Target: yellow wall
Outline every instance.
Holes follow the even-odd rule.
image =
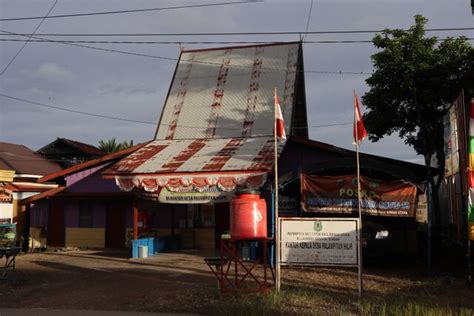
[[[38,249],[44,247],[46,247],[47,238],[46,233],[43,228],[35,227],[31,227],[30,230],[30,236],[29,245],[30,249]]]
[[[65,247],[80,247],[101,248],[105,248],[105,228],[66,228],[65,237]]]

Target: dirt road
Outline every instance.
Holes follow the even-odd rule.
[[[174,253],[164,253],[147,259],[129,260],[126,252],[74,251],[76,252],[23,254],[17,258],[17,271],[6,280],[0,281],[0,308],[47,308],[60,309],[192,313],[214,314],[216,305],[221,312],[226,306],[217,292],[216,281],[202,258],[211,254],[192,251]],[[369,268],[365,269],[364,277],[365,297],[375,304],[382,301],[387,302],[394,300],[417,301],[428,304],[474,308],[474,291],[468,288],[463,279],[445,275],[429,278],[422,277],[418,271],[411,268]],[[290,309],[296,314],[306,311],[314,314],[316,307],[322,311],[333,309],[333,305],[341,306],[346,305],[349,311],[357,304],[357,275],[355,269],[295,268],[283,268],[282,273],[282,288],[294,291],[304,296],[308,293],[316,293],[318,300],[316,306],[314,298],[306,300],[295,299]],[[312,303],[312,310],[307,309]]]

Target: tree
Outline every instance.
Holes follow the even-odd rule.
[[[427,179],[433,186],[434,192],[437,192],[442,180],[442,175],[435,182],[431,167],[432,158],[436,158],[440,170],[444,170],[445,162],[443,128],[443,118],[452,102],[463,88],[467,91],[472,91],[474,87],[474,50],[465,37],[455,38],[449,38],[441,42],[435,37],[425,37],[424,27],[428,20],[420,15],[416,15],[415,23],[409,30],[387,29],[373,38],[373,43],[380,51],[372,55],[374,72],[366,81],[371,90],[363,96],[363,102],[368,110],[364,117],[370,140],[374,142],[397,131],[406,144],[414,148],[417,154],[423,155],[427,172]]]
[[[130,142],[125,141],[121,143],[118,143],[115,138],[113,138],[105,141],[103,140],[99,140],[99,149],[100,149],[109,154],[112,153],[128,148],[132,147],[134,145],[133,140],[130,140]]]

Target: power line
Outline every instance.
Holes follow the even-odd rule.
[[[143,57],[165,60],[172,61],[179,61],[186,62],[186,60],[181,60],[177,58],[160,56],[133,52],[114,49],[108,48],[97,47],[83,44],[75,43],[69,43],[64,41],[47,39],[40,37],[36,36],[32,36],[33,39],[45,40],[43,41],[47,42],[56,43],[78,47],[91,49],[100,51],[117,53],[122,54]],[[331,74],[344,75],[348,74],[353,75],[369,75],[372,73],[366,72],[360,72],[338,71],[327,71],[309,70],[305,70],[301,72],[308,73]],[[197,60],[192,61],[197,64],[216,65],[220,67],[221,63],[199,61]],[[271,71],[287,71],[287,69],[267,68],[263,68]],[[18,34],[4,30],[0,30],[2,33],[19,35]],[[234,67],[247,69],[251,66],[235,66]],[[301,71],[297,70],[295,72],[299,73]],[[21,36],[27,36],[25,35],[20,35]]]
[[[12,96],[1,93],[0,92],[0,96],[6,98],[26,103],[39,106],[57,110],[79,114],[96,117],[114,120],[118,120],[122,121],[154,125],[156,126],[156,123],[144,121],[129,119],[113,116],[111,116],[82,111],[74,110],[70,109],[38,102]]]
[[[312,9],[313,5],[313,0],[311,0],[310,6],[308,14],[307,22],[306,24],[305,33],[309,32],[308,31],[311,18]],[[301,39],[305,39],[305,37],[304,37]]]
[[[235,44],[233,45],[242,44],[277,44],[283,42],[261,41],[120,41],[98,40],[68,40],[54,41],[47,39],[37,39],[33,40],[17,39],[1,39],[0,37],[0,42],[26,42],[24,41],[39,43],[53,43],[57,42],[66,44],[67,43],[80,43],[103,44],[134,44],[138,45],[142,44],[147,45],[155,44],[160,45],[176,45],[183,44],[192,45],[215,44]],[[317,41],[311,40],[313,41],[302,41],[302,43],[307,44],[337,44],[360,43],[372,43],[372,40],[315,40]],[[466,40],[474,40],[474,38],[466,38]],[[438,40],[445,40],[448,38],[442,38]]]
[[[157,124],[153,122],[136,120],[113,116],[104,115],[95,113],[76,110],[71,109],[38,102],[12,96],[6,94],[0,93],[0,96],[6,98],[17,101],[22,102],[29,104],[56,110],[89,116],[107,119],[114,120],[136,123],[138,123],[156,126]],[[338,126],[353,124],[353,122],[345,122],[343,123],[338,123],[322,125],[317,125],[296,127],[292,127],[292,129],[320,128]],[[185,125],[179,125],[176,127],[187,128],[205,129],[206,127],[199,126]],[[241,128],[221,128],[228,130],[241,130]],[[171,125],[163,123],[160,125]],[[259,130],[259,128],[254,128],[254,130]],[[266,128],[260,130],[267,130]]]
[[[63,41],[57,40],[51,40],[36,36],[30,36],[33,38],[48,41],[46,42],[57,43],[72,46],[84,48],[96,50],[100,51],[111,52],[128,55],[129,55],[152,58],[166,60],[177,61],[178,59],[176,58],[160,56],[151,55],[132,52],[120,50],[104,48],[96,47],[88,45],[79,44],[73,43],[68,43]],[[15,33],[3,30],[0,30],[0,32],[8,34],[10,34],[22,36],[29,36],[27,35],[22,35]]]
[[[264,0],[251,0],[247,1],[230,2],[214,3],[200,4],[190,5],[176,6],[153,8],[137,9],[121,10],[111,11],[93,12],[85,13],[67,14],[47,16],[36,16],[24,17],[4,18],[0,19],[0,21],[4,22],[9,21],[17,21],[30,20],[41,19],[64,18],[75,17],[90,16],[105,15],[118,14],[131,13],[146,12],[167,10],[171,10],[193,8],[198,8],[216,6],[221,6],[254,3],[261,2]]]
[[[170,36],[174,37],[183,36],[239,36],[268,35],[312,35],[335,34],[349,34],[380,33],[386,31],[383,29],[379,29],[377,30],[337,30],[315,31],[279,31],[257,32],[199,32],[177,33],[45,33],[37,34],[38,36],[53,37],[151,37]],[[425,32],[440,32],[463,31],[467,31],[474,30],[474,27],[454,27],[452,28],[431,28],[425,29]],[[14,33],[20,35],[29,35],[24,33]],[[407,28],[402,31],[409,31]]]
[[[40,22],[36,27],[33,32],[28,38],[25,42],[17,52],[11,59],[0,73],[0,76],[2,76],[19,55],[29,42],[32,37],[40,27],[45,20],[45,19],[52,11],[56,5],[58,1],[59,0],[55,0],[53,4],[46,14],[46,15]]]

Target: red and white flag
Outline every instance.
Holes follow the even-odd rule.
[[[353,137],[353,143],[356,144],[356,142],[359,146],[363,139],[365,139],[368,135],[363,122],[362,117],[360,110],[358,98],[356,94],[354,94],[354,116]]]
[[[282,142],[286,140],[286,136],[285,129],[284,121],[279,101],[276,88],[275,89],[275,94],[274,98],[275,104],[275,117],[276,123],[275,121],[276,129],[276,135],[278,139],[278,140]]]

